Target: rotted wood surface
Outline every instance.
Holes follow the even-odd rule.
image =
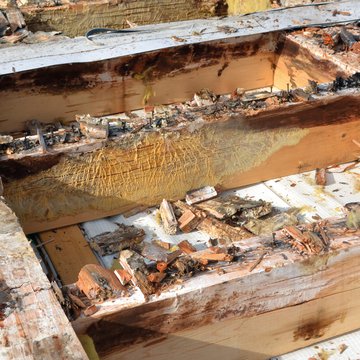
[[[5,360],[42,359],[74,359],[79,360],[88,359],[69,322],[60,306],[38,261],[14,214],[0,197],[0,357]]]
[[[165,359],[170,351],[175,359],[185,359],[193,356],[199,359],[214,359],[220,356],[229,359],[264,359],[320,341],[360,327],[359,298],[359,279],[357,274],[359,270],[360,238],[358,234],[332,235],[331,248],[328,252],[303,257],[291,249],[279,248],[269,249],[255,268],[253,264],[263,252],[263,246],[272,242],[272,237],[255,238],[239,243],[242,248],[255,250],[253,262],[235,264],[223,267],[224,271],[204,273],[188,280],[179,287],[150,298],[148,302],[132,299],[130,309],[125,299],[116,305],[106,305],[91,319],[77,319],[73,325],[78,334],[91,336],[100,357],[106,359],[124,358],[129,360],[142,358]]]
[[[193,124],[180,130],[162,133],[157,131],[138,133],[109,141],[106,147],[100,142],[73,147],[70,153],[57,156],[54,166],[51,162],[49,168],[29,176],[27,168],[34,169],[34,161],[32,157],[19,160],[22,165],[21,172],[15,173],[15,178],[4,185],[4,196],[19,217],[26,233],[37,232],[116,214],[140,207],[159,204],[163,198],[176,200],[184,197],[187,191],[207,185],[217,185],[225,190],[274,178],[353,160],[359,155],[359,150],[352,140],[360,138],[360,95],[356,91],[350,94],[325,96],[313,101],[281,106],[242,118],[224,116],[215,120],[200,121],[194,130]],[[11,173],[9,166],[17,167],[17,159],[1,163],[2,168]],[[41,156],[39,162],[47,160]]]

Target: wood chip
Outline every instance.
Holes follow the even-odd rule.
[[[201,221],[197,227],[197,229],[208,234],[212,238],[218,240],[221,245],[230,245],[234,242],[240,241],[247,238],[252,237],[252,234],[243,228],[241,227],[233,227],[218,220],[213,218],[206,218]]]
[[[114,272],[116,276],[119,280],[120,282],[123,286],[127,285],[130,281],[131,280],[131,276],[126,270],[122,269],[115,269]]]
[[[69,291],[68,295],[70,299],[74,304],[80,308],[86,308],[86,306],[82,300],[78,297],[76,295],[72,294]]]
[[[309,253],[313,253],[317,254],[325,249],[325,245],[323,241],[317,236],[317,234],[311,231],[306,231],[302,232],[294,226],[288,226],[284,228],[284,232],[296,241],[292,244],[301,251],[305,251]]]
[[[111,298],[115,298],[120,296],[124,294],[126,290],[121,284],[113,272],[99,265],[95,264],[88,264],[83,267],[80,271],[78,276],[78,280],[76,284],[79,289],[91,300],[103,300]]]
[[[160,213],[165,232],[170,235],[172,235],[176,234],[177,230],[177,222],[172,206],[167,200],[163,199],[163,200],[160,206]]]
[[[233,242],[239,241],[252,236],[253,235],[242,227],[233,227],[218,220],[214,218],[206,217],[206,214],[202,211],[180,201],[173,203],[177,208],[184,212],[189,210],[195,214],[198,218],[199,222],[196,228],[201,231],[205,232],[207,234],[213,239],[217,239],[221,245],[227,244],[229,245]]]
[[[123,250],[120,254],[119,261],[122,266],[131,276],[131,281],[133,285],[138,286],[141,291],[145,297],[147,297],[152,294],[155,290],[151,282],[147,279],[147,275],[150,275],[142,256],[131,250]]]
[[[163,272],[167,269],[168,265],[166,262],[158,262],[156,266],[156,267],[159,272]]]
[[[190,254],[195,252],[197,251],[195,247],[188,242],[187,240],[184,240],[178,244],[179,247],[182,252],[186,254]]]
[[[147,278],[150,282],[155,283],[159,283],[166,277],[166,273],[162,272],[158,272],[156,273],[152,273],[147,276]]]
[[[261,262],[265,256],[266,254],[267,256],[267,252],[263,252],[259,257],[253,264],[250,268],[249,271],[250,272],[252,272]]]
[[[170,250],[173,244],[166,242],[165,242],[161,240],[152,240],[152,243],[162,247],[163,248],[167,250]]]
[[[209,199],[213,198],[217,196],[217,192],[214,187],[210,186],[206,186],[206,187],[192,191],[186,194],[185,200],[188,205],[192,205]]]
[[[92,306],[87,307],[83,312],[85,316],[90,316],[94,314],[98,311],[98,308],[94,305],[90,305]]]
[[[10,28],[13,33],[18,29],[20,29],[26,26],[24,18],[20,10],[16,8],[9,8],[5,10],[5,12]]]
[[[168,252],[163,248],[155,244],[151,243],[146,243],[143,248],[141,252],[141,255],[146,258],[150,260],[163,262],[167,262],[168,256]]]
[[[315,180],[317,185],[325,186],[326,184],[326,169],[324,168],[317,168],[316,171],[315,176]]]
[[[9,24],[6,18],[0,10],[0,36],[4,36],[8,27]]]
[[[107,139],[109,135],[109,127],[107,123],[105,124],[96,124],[88,123],[84,121],[80,121],[79,124],[81,133],[90,139]]]
[[[201,220],[190,210],[186,210],[179,219],[179,227],[184,233],[188,233],[194,230],[197,226]]]
[[[199,208],[207,212],[213,216],[220,220],[222,220],[235,214],[238,210],[235,204],[231,203],[231,201],[225,201],[222,199],[216,199],[212,200],[208,200],[201,203],[196,206]]]
[[[212,249],[208,248],[209,249],[206,249],[191,253],[190,256],[195,259],[199,260],[216,261],[225,261],[229,262],[233,260],[233,256],[228,254],[226,251],[213,251],[216,249]]]

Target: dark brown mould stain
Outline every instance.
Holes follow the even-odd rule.
[[[294,331],[293,338],[294,341],[303,340],[307,341],[312,339],[316,339],[320,338],[324,336],[327,330],[334,322],[343,320],[346,314],[341,314],[338,316],[330,316],[322,313],[325,312],[320,312],[317,319],[311,320],[306,322],[302,324]]]
[[[51,155],[53,154],[45,154],[47,155],[36,157],[29,156],[19,159],[11,159],[3,161],[0,161],[0,176],[4,181],[4,183],[8,182],[15,179],[20,179],[25,177],[48,169],[55,165],[59,162],[61,158],[61,154]]]

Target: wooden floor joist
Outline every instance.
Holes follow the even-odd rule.
[[[138,299],[130,308],[121,300],[115,305],[102,308],[91,318],[80,318],[73,322],[76,333],[90,336],[101,359],[116,359],[120,357],[127,360],[143,358],[165,360],[171,351],[173,359],[187,359],[190,355],[202,360],[222,357],[232,360],[246,359],[263,360],[360,327],[359,292],[359,270],[360,238],[358,233],[331,236],[331,249],[327,252],[303,257],[291,249],[279,248],[268,249],[261,262],[254,268],[253,264],[259,256],[254,254],[252,261],[240,262],[223,267],[223,272],[215,271],[202,274],[186,280],[181,286],[152,297],[148,303]],[[246,240],[239,243],[242,249],[259,247],[258,253],[262,254],[262,248],[273,241],[271,237]]]
[[[214,121],[203,120],[198,122],[194,132],[194,124],[190,122],[187,129],[144,132],[110,139],[104,147],[104,140],[70,146],[71,151],[62,154],[50,153],[46,155],[41,154],[16,160],[16,156],[11,160],[1,162],[2,171],[13,176],[4,186],[4,195],[20,219],[26,233],[30,233],[59,227],[124,212],[134,208],[159,204],[163,198],[172,199],[183,198],[188,190],[207,185],[216,185],[225,190],[269,179],[323,167],[336,163],[354,160],[360,151],[351,139],[360,138],[360,94],[356,91],[351,93],[336,94],[308,102],[283,105],[273,109],[263,110],[252,116],[222,114]],[[42,171],[41,163],[50,168]]]
[[[0,196],[0,357],[7,360],[32,359],[68,359],[85,360],[87,356],[82,347],[62,309],[41,266],[21,228],[15,215],[5,203],[4,199]]]

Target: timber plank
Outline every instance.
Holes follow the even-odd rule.
[[[218,185],[223,189],[230,189],[278,177],[306,171],[356,159],[360,149],[351,141],[360,137],[360,95],[356,93],[349,95],[335,95],[308,102],[284,106],[246,118],[225,117],[213,122],[204,122],[197,131],[182,129],[180,133],[174,131],[168,134],[165,141],[162,133],[148,132],[130,146],[126,136],[106,147],[78,156],[64,154],[62,161],[47,170],[4,184],[4,195],[18,216],[26,232],[30,233],[63,226],[121,213],[142,206],[150,206],[160,203],[163,198],[174,199],[184,198],[187,191],[207,185]],[[172,186],[168,186],[170,174]]]
[[[88,264],[98,264],[98,260],[92,251],[89,244],[84,237],[80,229],[76,224],[71,226],[65,227],[59,229],[43,232],[39,234],[41,241],[61,279],[65,285],[75,283],[82,267]]]
[[[332,295],[287,308],[269,312],[249,318],[228,320],[199,328],[195,330],[180,331],[175,334],[164,335],[158,339],[140,344],[121,352],[121,359],[128,360],[146,359],[151,360],[167,360],[170,352],[173,360],[186,360],[190,357],[202,360],[217,360],[221,358],[229,360],[266,360],[274,356],[312,345],[319,342],[360,328],[359,304],[360,288]],[[117,360],[120,354],[115,352],[102,355],[103,360]]]

